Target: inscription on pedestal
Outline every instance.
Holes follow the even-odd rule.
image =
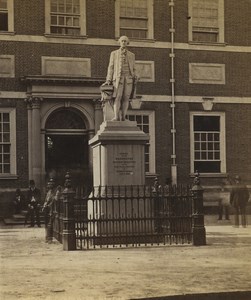
[[[133,175],[135,170],[136,164],[136,162],[132,156],[127,152],[121,152],[116,156],[114,157],[113,164],[115,174],[120,175]]]

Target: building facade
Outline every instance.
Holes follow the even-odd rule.
[[[247,0],[81,0],[0,0],[0,201],[3,215],[7,210],[11,195],[16,188],[27,189],[29,179],[34,179],[43,190],[48,177],[55,176],[60,184],[66,171],[71,171],[75,186],[92,185],[92,152],[87,142],[94,136],[103,120],[102,107],[100,103],[100,86],[105,80],[110,52],[118,47],[118,36],[127,35],[130,39],[130,50],[135,53],[137,70],[140,80],[137,86],[137,99],[132,101],[128,114],[128,119],[137,121],[138,126],[151,136],[145,152],[147,182],[152,184],[154,176],[158,176],[162,184],[167,177],[174,183],[189,183],[197,169],[201,173],[203,186],[217,186],[229,175],[239,174],[248,185],[251,181],[251,18],[251,2]]]

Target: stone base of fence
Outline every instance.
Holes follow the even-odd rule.
[[[138,235],[132,236],[129,235],[125,236],[121,235],[119,236],[110,236],[105,237],[103,236],[95,237],[93,240],[93,244],[97,246],[106,245],[125,245],[150,244],[155,244],[164,243],[164,237],[158,236],[159,235],[139,236]]]
[[[197,246],[201,246],[206,245],[206,231],[204,227],[200,227],[202,228],[193,228],[193,245]]]

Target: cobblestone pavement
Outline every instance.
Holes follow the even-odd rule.
[[[68,299],[72,300],[79,299],[137,299],[189,294],[251,291],[251,226],[247,228],[235,228],[222,222],[223,225],[206,226],[207,238],[207,245],[199,247],[189,246],[174,246],[121,249],[112,249],[84,251],[62,251],[62,245],[55,241],[49,245],[44,242],[44,228],[9,227],[1,226],[0,231],[1,272],[0,279],[0,296],[1,300],[18,299]],[[229,296],[225,298],[202,298],[207,299],[242,300],[242,297],[233,298]],[[199,299],[194,296],[188,299]]]

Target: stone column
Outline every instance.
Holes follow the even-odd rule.
[[[45,137],[46,131],[45,129],[41,129],[40,139],[41,137],[40,143],[42,151],[41,152],[41,191],[43,195],[46,195],[46,179],[45,162],[46,158],[45,157],[45,147],[46,139]]]
[[[204,224],[203,193],[204,191],[200,184],[199,172],[196,172],[193,186],[191,192],[192,192],[193,208],[193,223],[192,227],[193,239],[193,244],[196,246],[206,245],[206,233]]]
[[[32,116],[31,121],[32,127],[31,131],[32,155],[32,169],[33,179],[34,179],[37,186],[41,188],[41,171],[42,173],[41,165],[42,159],[41,152],[42,154],[41,143],[41,132],[40,111],[40,104],[42,100],[42,98],[32,97],[30,100],[31,105],[32,109]]]
[[[27,105],[28,123],[28,156],[29,174],[29,179],[33,179],[32,159],[32,110],[30,98],[26,98],[25,101]]]

